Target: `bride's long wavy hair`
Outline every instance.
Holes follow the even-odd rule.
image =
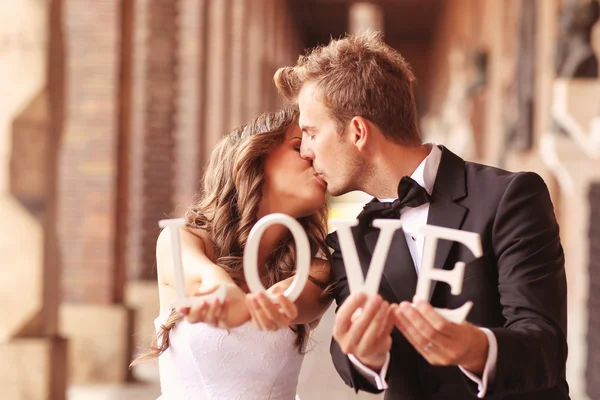
[[[187,227],[207,231],[212,243],[215,263],[225,270],[238,285],[244,284],[243,261],[243,253],[250,231],[257,221],[258,210],[265,178],[264,173],[264,164],[266,156],[275,148],[283,143],[288,129],[299,121],[296,107],[262,114],[249,123],[236,129],[221,140],[211,154],[204,176],[202,189],[195,203],[187,211],[185,215]],[[273,251],[268,260],[262,280],[266,287],[293,276],[295,272],[296,251],[293,237],[289,233]],[[329,257],[330,253],[325,241],[327,230],[327,203],[311,215],[298,219],[307,234],[313,256],[320,255]],[[169,347],[169,331],[183,318],[173,311],[158,333],[154,338],[149,351],[134,360],[133,365],[145,360],[157,357]],[[304,349],[309,333],[304,325],[297,325],[294,329],[297,335],[296,344],[300,352]],[[331,282],[320,282],[311,277],[310,281],[325,289]]]

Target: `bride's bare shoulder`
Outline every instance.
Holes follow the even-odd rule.
[[[184,272],[186,279],[199,280],[204,266],[212,264],[212,258],[214,253],[210,238],[207,232],[201,229],[197,229],[186,227],[179,228],[180,245],[184,267]],[[172,232],[168,227],[161,231],[157,240],[156,251],[156,258],[158,274],[161,279],[162,283],[170,284],[172,279],[173,263],[173,252],[171,236]]]

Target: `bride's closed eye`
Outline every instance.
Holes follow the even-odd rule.
[[[290,142],[292,142],[294,151],[299,152],[300,152],[301,148],[301,138],[299,137],[294,137],[290,139]]]

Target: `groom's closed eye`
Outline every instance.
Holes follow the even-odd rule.
[[[313,135],[315,130],[316,130],[316,127],[312,126],[302,126],[300,127],[303,134],[308,135]]]

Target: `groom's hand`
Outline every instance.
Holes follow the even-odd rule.
[[[354,293],[349,296],[339,309],[336,315],[333,333],[333,337],[338,343],[345,355],[353,354],[362,364],[375,371],[379,372],[384,364],[392,345],[391,332],[394,326],[393,312],[397,305],[391,305],[387,302],[382,300],[381,296],[377,295],[370,298],[364,293]]]
[[[427,301],[417,301],[416,303],[402,302],[395,312],[396,326],[419,353],[432,365],[443,366],[459,365],[477,375],[481,376],[486,363],[489,345],[488,340],[484,332],[475,326],[466,322],[459,324],[452,323],[439,315]]]

